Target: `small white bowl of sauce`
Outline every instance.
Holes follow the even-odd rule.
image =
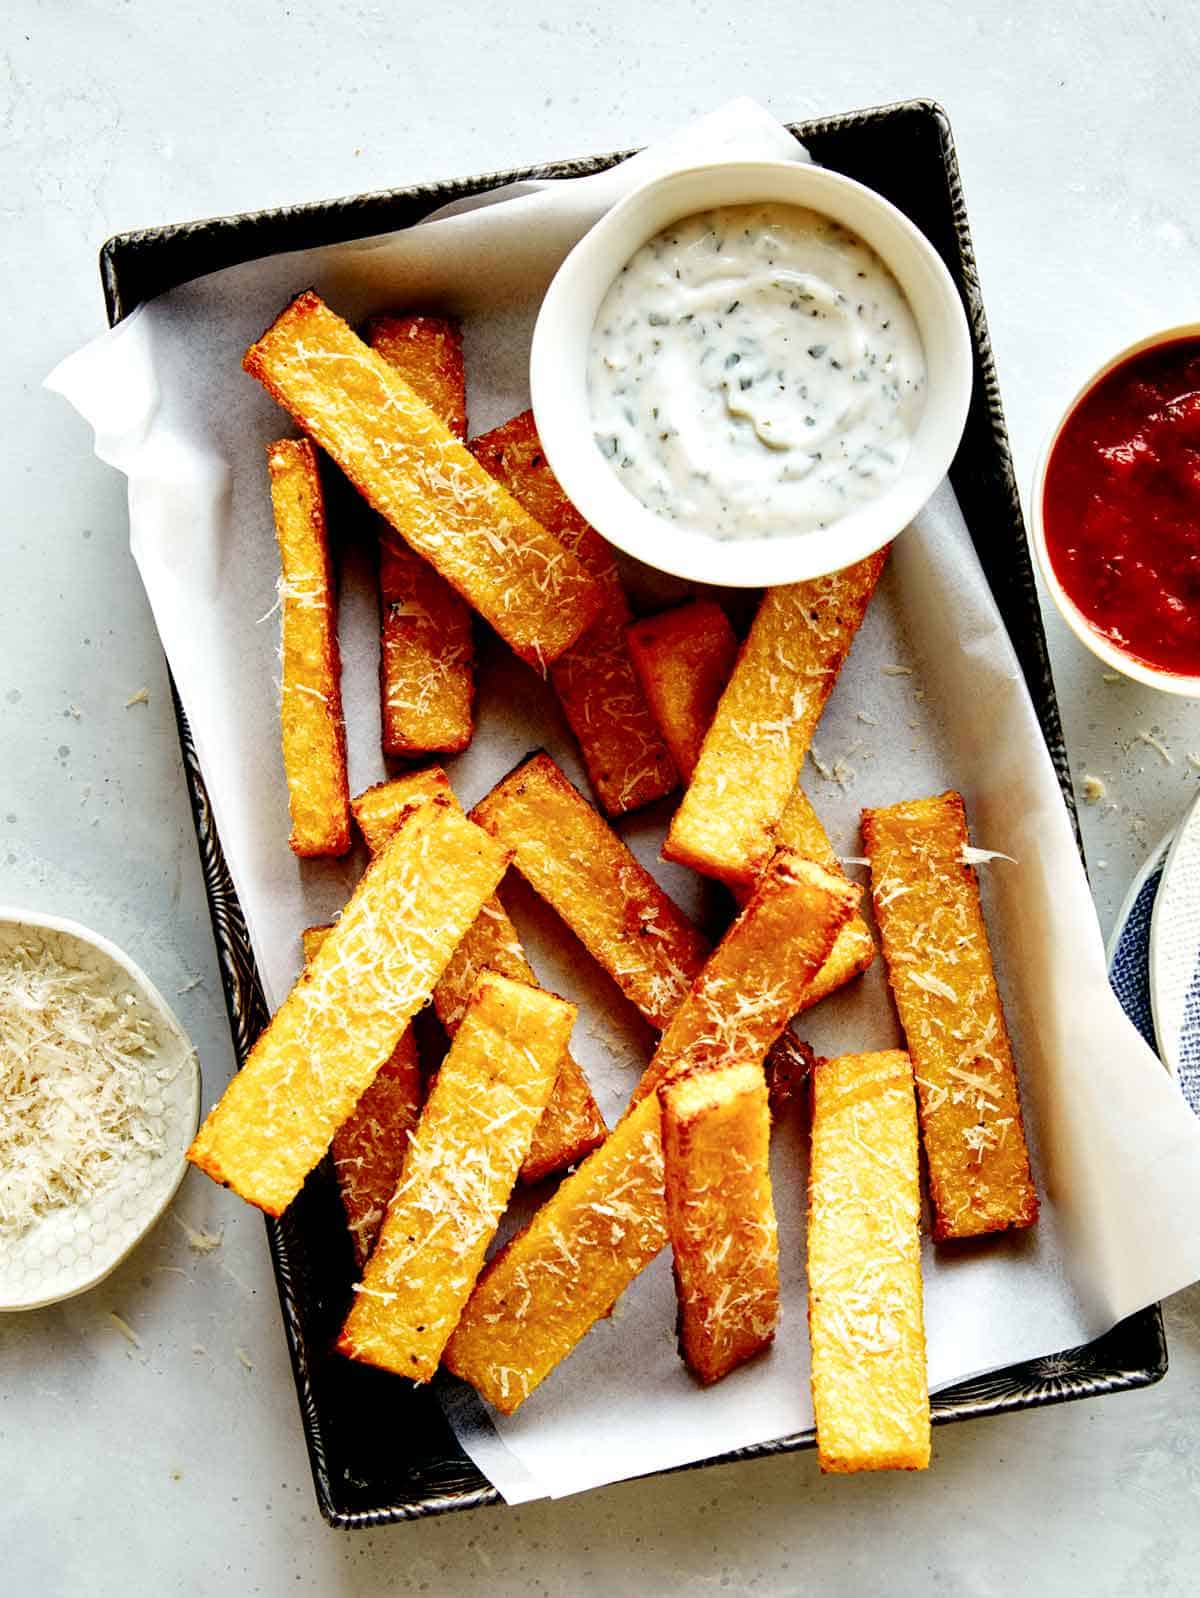
[[[1076,638],[1105,665],[1138,682],[1178,696],[1200,699],[1200,321],[1154,332],[1119,351],[1092,373],[1076,392],[1045,445],[1035,473],[1030,521],[1031,539],[1045,587]]]
[[[675,172],[631,193],[602,218],[567,256],[546,294],[535,329],[530,368],[533,408],[546,458],[577,509],[615,546],[657,568],[694,581],[751,587],[815,578],[864,558],[894,537],[924,505],[951,464],[965,421],[972,385],[972,345],[956,287],[933,247],[904,215],[875,192],[828,169],[791,162],[727,162]]]

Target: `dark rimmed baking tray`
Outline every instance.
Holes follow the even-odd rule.
[[[353,1270],[341,1209],[331,1177],[323,1165],[282,1218],[266,1222],[319,1505],[328,1522],[341,1528],[368,1527],[496,1502],[500,1496],[459,1447],[434,1394],[330,1352],[346,1307]],[[966,431],[949,475],[1021,663],[1068,808],[1075,815],[1071,782],[951,131],[945,112],[931,101],[915,100],[791,125],[819,162],[874,187],[902,210],[930,237],[954,277],[968,315],[974,351],[975,387]],[[632,152],[619,152],[336,200],[117,235],[103,246],[99,263],[111,325],[164,290],[221,268],[272,254],[360,238],[410,226],[449,201],[527,178],[565,178],[603,171]],[[937,1424],[1149,1386],[1166,1374],[1167,1354],[1160,1311],[1152,1305],[1085,1347],[1008,1368],[940,1393],[932,1401]],[[241,1065],[268,1016],[241,912],[226,866],[185,715],[176,698],[179,733],[237,1059]],[[788,1452],[813,1444],[811,1431],[721,1456],[721,1461]]]

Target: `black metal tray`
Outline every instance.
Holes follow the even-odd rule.
[[[497,1492],[460,1449],[433,1393],[333,1354],[332,1342],[346,1310],[354,1267],[332,1176],[321,1166],[283,1217],[267,1227],[319,1506],[329,1523],[344,1528],[374,1526],[498,1501]],[[907,214],[937,247],[958,286],[970,322],[976,381],[967,426],[950,475],[978,552],[1019,657],[1069,810],[1075,815],[1068,766],[950,126],[939,105],[915,100],[792,125],[817,161],[874,187]],[[117,235],[102,247],[100,265],[110,323],[117,323],[143,302],[182,282],[255,258],[383,233],[412,225],[446,202],[524,178],[577,176],[605,170],[632,152],[621,152],[356,197]],[[964,1383],[933,1398],[934,1420],[941,1423],[1149,1386],[1166,1374],[1167,1354],[1160,1311],[1152,1305],[1092,1344]],[[243,919],[227,869],[185,715],[175,700],[181,744],[238,1064],[268,1019]],[[811,1446],[810,1431],[720,1458],[751,1458]]]

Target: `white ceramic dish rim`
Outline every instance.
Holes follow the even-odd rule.
[[[128,978],[142,1000],[155,1015],[167,1034],[175,1037],[182,1050],[182,1071],[190,1067],[191,1091],[184,1121],[190,1142],[199,1124],[201,1085],[198,1057],[189,1037],[161,992],[131,957],[105,937],[71,919],[0,904],[0,926],[36,929],[74,938],[99,953]],[[168,1187],[156,1194],[153,1206],[147,1209],[137,1233],[112,1257],[106,1259],[87,1280],[76,1282],[65,1292],[48,1294],[29,1301],[13,1302],[0,1298],[0,1312],[15,1312],[38,1309],[85,1293],[106,1279],[138,1245],[170,1206],[187,1171],[183,1145],[177,1156],[178,1167]],[[174,1151],[166,1150],[162,1158],[170,1161]]]
[[[1098,632],[1062,587],[1048,554],[1042,510],[1046,471],[1049,460],[1066,424],[1089,393],[1108,374],[1129,359],[1148,350],[1183,338],[1200,338],[1200,321],[1178,324],[1143,337],[1125,346],[1098,366],[1075,391],[1044,444],[1035,471],[1029,521],[1030,533],[1039,573],[1062,618],[1078,640],[1108,667],[1135,681],[1181,697],[1200,698],[1200,676],[1182,676],[1161,671],[1125,653]]]
[[[866,557],[892,539],[922,508],[946,473],[961,439],[971,395],[973,360],[968,324],[953,280],[931,243],[897,208],[865,185],[807,162],[733,160],[691,167],[651,181],[627,196],[594,225],[563,261],[545,296],[534,331],[530,362],[532,406],[546,458],[576,508],[616,547],[654,567],[687,579],[737,587],[766,586],[818,577]],[[723,541],[692,532],[651,512],[618,480],[594,444],[586,382],[587,345],[598,308],[612,280],[640,245],[677,219],[714,206],[772,200],[816,209],[844,223],[867,241],[893,273],[912,307],[925,348],[929,393],[907,465],[889,491],[825,529],[792,536]]]

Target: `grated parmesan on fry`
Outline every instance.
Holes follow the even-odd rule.
[[[46,949],[18,945],[0,964],[0,1238],[15,1239],[52,1211],[89,1201],[114,1184],[133,1160],[155,1159],[163,1150],[161,1080],[154,1066],[156,1035],[131,993],[113,994],[91,973],[65,964]]]
[[[1138,730],[1134,738],[1133,743],[1141,743],[1152,749],[1158,754],[1165,764],[1174,765],[1174,757],[1163,741],[1151,731]]]
[[[1000,851],[964,845],[960,853],[960,861],[965,865],[973,866],[999,859],[1015,864],[1019,863],[1012,856]]]

